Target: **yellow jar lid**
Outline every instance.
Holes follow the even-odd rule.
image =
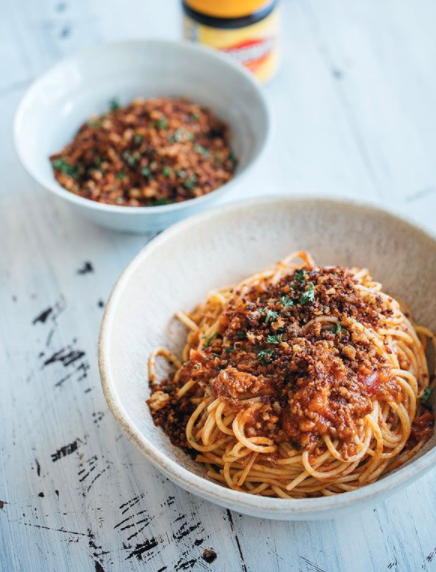
[[[269,4],[271,4],[272,0],[184,0],[186,5],[193,10],[205,15],[220,18],[225,18],[229,19],[234,18],[244,17],[254,13],[260,8]]]

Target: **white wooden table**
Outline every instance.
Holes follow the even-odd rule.
[[[110,40],[150,37],[178,38],[181,27],[177,1],[137,0],[1,0],[0,5],[0,390],[0,571],[5,571],[201,571],[255,572],[436,571],[436,471],[372,511],[337,521],[314,523],[287,523],[264,521],[232,513],[187,494],[159,474],[124,437],[107,409],[100,387],[96,356],[96,342],[104,304],[119,273],[150,237],[115,234],[85,222],[35,184],[20,165],[13,148],[11,129],[15,107],[31,80],[60,58],[86,46]],[[284,60],[281,75],[265,89],[276,120],[272,144],[261,165],[235,198],[264,193],[325,194],[371,198],[397,207],[436,232],[436,41],[434,0],[289,0],[283,2]]]

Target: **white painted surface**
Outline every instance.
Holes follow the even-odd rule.
[[[96,364],[96,342],[102,311],[97,302],[105,301],[120,271],[146,241],[145,237],[121,235],[92,226],[40,189],[21,168],[10,141],[14,109],[30,81],[61,57],[86,46],[109,40],[148,37],[176,38],[181,34],[178,2],[145,0],[74,0],[3,0],[0,4],[0,303],[0,387],[0,499],[7,502],[0,511],[0,569],[6,571],[67,571],[158,570],[267,571],[436,571],[436,476],[435,471],[373,510],[336,521],[316,523],[279,523],[232,514],[183,492],[160,476],[121,433],[104,404]],[[393,205],[436,232],[436,162],[433,157],[436,146],[436,37],[434,30],[436,7],[432,0],[397,0],[354,2],[343,0],[285,0],[282,5],[285,55],[281,75],[265,89],[276,120],[272,146],[237,198],[274,192],[330,194],[372,198],[387,206]],[[213,548],[219,557],[210,565],[201,558],[204,548]],[[45,323],[32,321],[49,307],[54,308]],[[55,453],[73,442],[78,449],[65,456]],[[93,264],[94,273],[77,274],[87,260]],[[58,359],[42,367],[56,353]]]

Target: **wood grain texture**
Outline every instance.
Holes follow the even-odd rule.
[[[15,107],[31,80],[62,56],[98,42],[139,37],[179,37],[180,10],[177,1],[129,0],[122,4],[113,0],[5,0],[0,3],[0,309],[0,380],[2,390],[0,404],[0,571],[165,571],[182,570],[231,572],[298,571],[436,571],[436,475],[435,471],[377,508],[342,520],[316,523],[290,523],[263,521],[229,512],[185,493],[159,474],[124,437],[108,412],[100,387],[96,359],[96,342],[103,306],[119,273],[150,237],[119,235],[90,225],[36,185],[20,166],[12,145],[12,120]],[[435,5],[432,0],[408,1],[287,0],[282,2],[284,59],[280,76],[265,89],[276,120],[273,141],[261,164],[233,199],[268,193],[329,194],[371,198],[400,209],[436,232],[436,161],[435,68],[436,64]]]

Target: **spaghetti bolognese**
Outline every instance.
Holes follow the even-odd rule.
[[[180,312],[176,315],[190,330],[181,360],[164,348],[157,348],[149,357],[149,372],[152,394],[148,402],[155,424],[163,427],[173,443],[193,453],[198,462],[204,464],[209,478],[232,489],[258,495],[288,498],[326,496],[354,490],[375,481],[416,454],[432,434],[434,419],[428,400],[434,376],[430,379],[425,351],[428,340],[436,347],[435,336],[427,328],[414,324],[404,304],[383,292],[381,284],[373,280],[367,269],[317,266],[309,253],[299,252],[233,286],[215,290],[191,313]],[[174,372],[161,382],[156,377],[156,360],[161,355],[173,365]]]

